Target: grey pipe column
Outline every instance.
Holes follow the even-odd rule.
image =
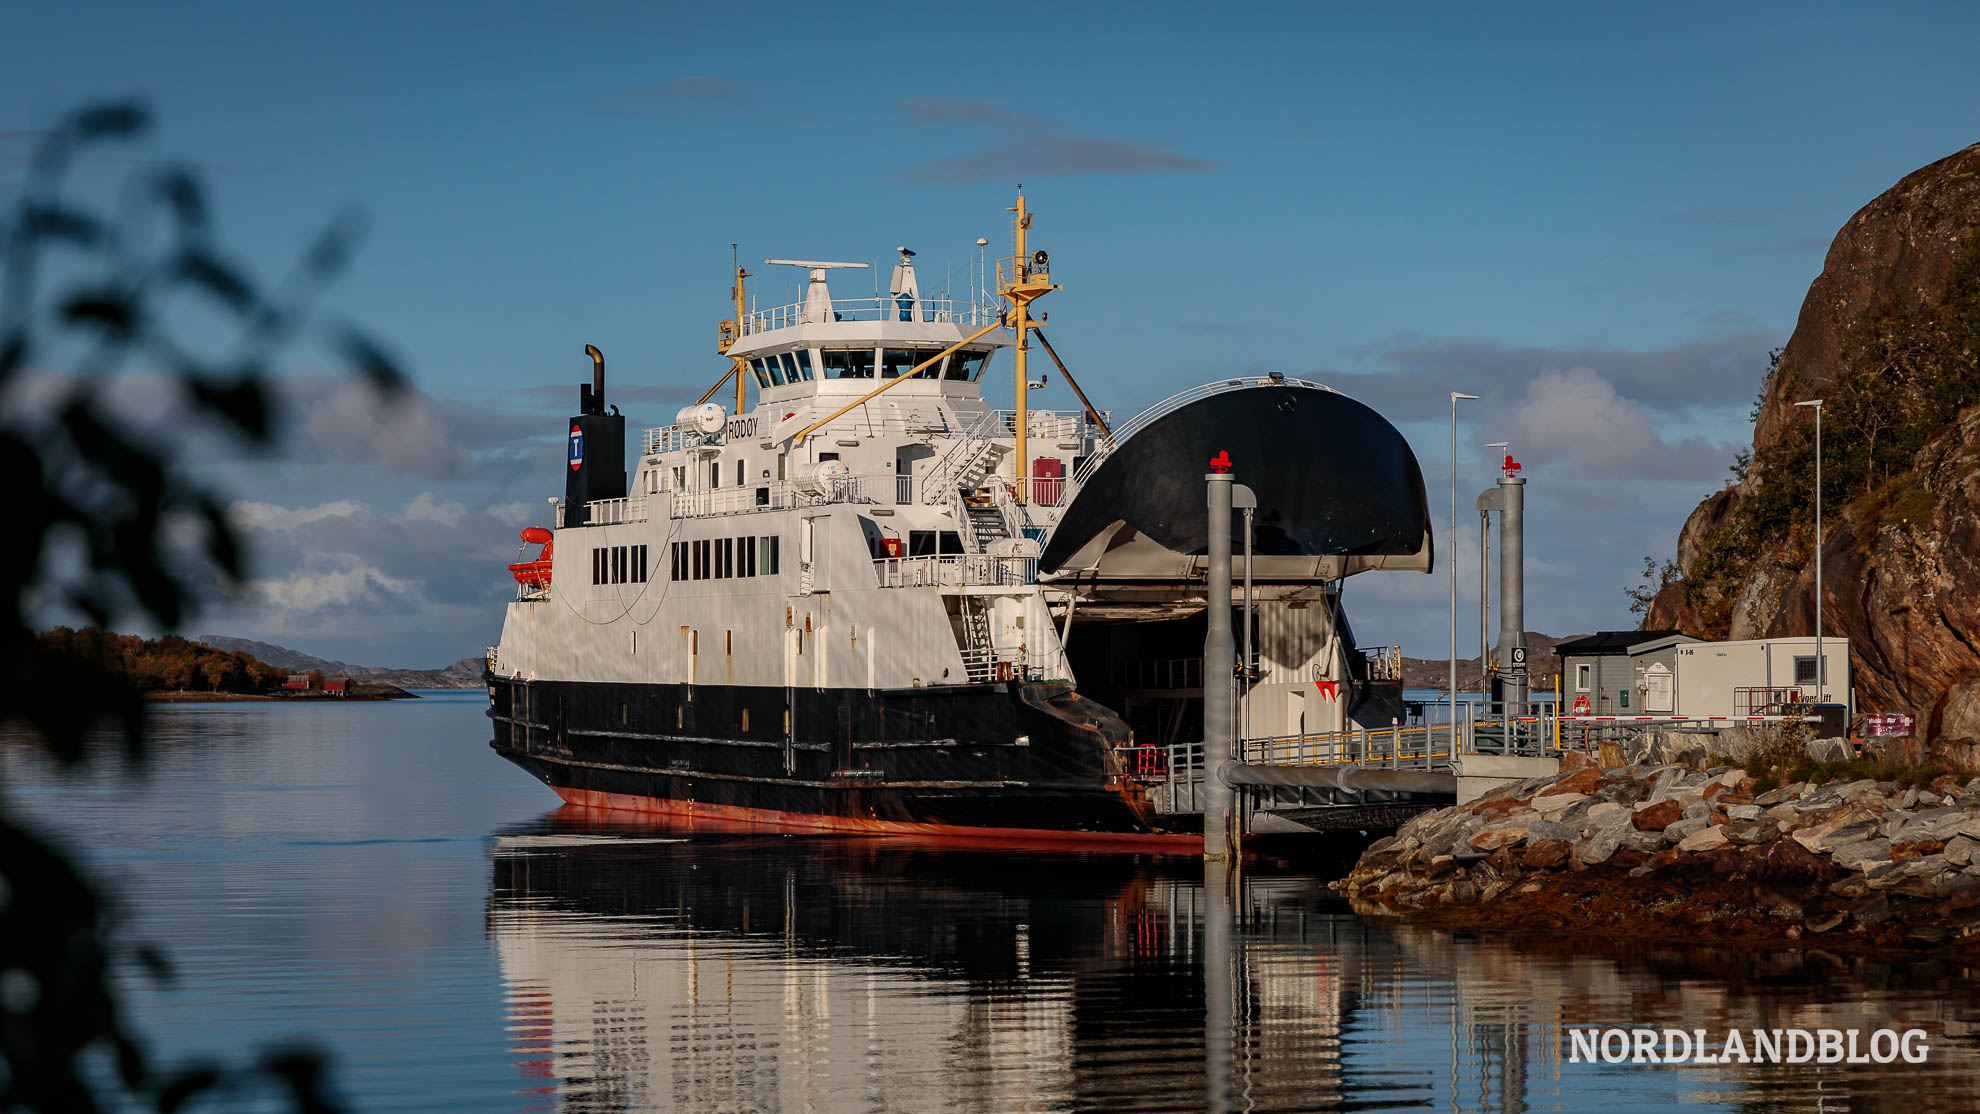
[[[1231,626],[1232,565],[1231,542],[1231,501],[1233,476],[1228,472],[1206,474],[1208,546],[1206,601],[1207,626],[1203,668],[1204,755],[1203,774],[1204,800],[1204,858],[1211,860],[1226,860],[1233,852],[1235,792],[1223,776],[1224,767],[1234,759],[1234,650]]]
[[[1213,859],[1205,863],[1203,898],[1204,949],[1202,962],[1205,1014],[1204,1067],[1205,1081],[1205,1109],[1212,1114],[1228,1114],[1233,1108],[1237,1019],[1236,1011],[1238,971],[1233,936],[1235,904],[1231,890],[1238,884],[1238,876],[1229,863]]]
[[[1524,661],[1514,662],[1515,648],[1524,648],[1523,609],[1523,489],[1526,481],[1522,477],[1506,476],[1498,480],[1502,502],[1501,510],[1500,641],[1498,661],[1503,681],[1502,689],[1509,714],[1518,714],[1512,706],[1523,706],[1527,700],[1527,675]]]
[[[1255,494],[1247,485],[1233,484],[1233,507],[1242,511],[1244,532],[1242,653],[1240,671],[1241,683],[1238,694],[1238,746],[1249,737],[1250,694],[1255,680],[1252,672],[1254,655],[1253,635],[1254,613],[1253,584],[1253,523],[1257,502]]]

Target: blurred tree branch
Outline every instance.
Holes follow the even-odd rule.
[[[266,445],[271,435],[271,399],[264,382],[276,355],[310,332],[314,300],[349,262],[361,230],[354,213],[333,218],[274,290],[266,292],[216,245],[205,192],[195,174],[180,166],[154,167],[132,176],[113,215],[95,212],[66,193],[77,161],[96,149],[132,143],[148,132],[150,114],[137,102],[85,106],[50,132],[33,153],[19,197],[0,221],[0,472],[13,489],[9,544],[0,551],[0,640],[0,717],[29,727],[42,746],[66,764],[86,761],[85,735],[107,727],[121,742],[126,762],[141,763],[145,753],[144,703],[129,676],[94,657],[42,650],[32,627],[52,611],[79,614],[99,627],[132,621],[170,631],[182,625],[214,578],[223,589],[239,587],[247,576],[243,542],[228,522],[224,495],[184,475],[167,448],[152,443],[106,403],[106,385],[117,374],[144,370],[171,378],[183,391],[188,419],[213,424],[247,445]],[[160,1071],[120,1010],[116,971],[129,964],[167,980],[171,970],[161,954],[123,939],[111,901],[85,874],[0,803],[0,1103],[0,1110],[88,1111],[138,1102],[161,1111],[174,1111],[218,1088],[276,1085],[298,1111],[330,1111],[322,1059],[309,1051],[277,1048],[240,1067],[209,1061]],[[402,375],[383,347],[350,324],[337,321],[316,331],[357,373],[391,393],[403,385]],[[221,352],[208,356],[174,329],[175,314],[194,307],[228,328]],[[57,401],[48,412],[19,406],[26,379],[52,378]],[[178,539],[195,538],[198,561],[190,568]],[[113,1076],[87,1066],[98,1058],[115,1066]]]

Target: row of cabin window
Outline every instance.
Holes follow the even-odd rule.
[[[604,547],[592,549],[592,583],[596,585],[634,583],[643,583],[648,580],[647,545]]]
[[[861,349],[818,349],[823,377],[827,379],[874,379],[898,378],[938,353],[940,349]],[[812,349],[799,350],[752,358],[748,361],[762,388],[814,380]],[[974,382],[982,373],[992,352],[963,350],[949,355],[944,362],[922,373],[923,378]]]
[[[779,568],[780,537],[768,536],[711,539],[673,543],[671,574],[675,581],[740,578],[777,575]]]

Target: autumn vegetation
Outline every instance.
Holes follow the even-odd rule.
[[[129,678],[141,692],[196,692],[256,694],[279,690],[289,674],[240,651],[227,652],[178,636],[149,639],[92,628],[77,629],[63,626],[39,634],[40,652],[104,666]]]

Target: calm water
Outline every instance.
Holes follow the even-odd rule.
[[[1980,1106],[1976,973],[1942,964],[1891,968],[1792,955],[1764,957],[1460,937],[1363,921],[1323,895],[1319,877],[1283,869],[1250,869],[1225,915],[1194,860],[944,848],[887,841],[677,833],[558,810],[554,796],[490,753],[478,692],[394,705],[160,707],[158,750],[149,779],[56,775],[7,746],[0,756],[8,799],[65,833],[120,889],[138,935],[165,942],[183,972],[174,991],[138,990],[140,1023],[167,1050],[242,1055],[257,1044],[306,1037],[333,1053],[339,1089],[362,1111],[944,1111],[1199,1110],[1224,1092],[1231,1110],[1654,1110],[1684,1103],[1724,1111],[1967,1110]],[[1925,1028],[1931,1059],[1921,1066],[1649,1066],[1569,1064],[1562,1025]],[[261,1109],[264,1099],[242,1094],[216,1108]]]

